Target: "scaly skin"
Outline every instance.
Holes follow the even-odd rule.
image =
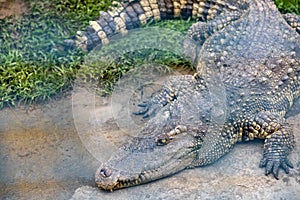
[[[196,18],[201,21],[192,26],[188,35],[202,45],[195,59],[197,66],[197,74],[193,76],[185,76],[171,77],[151,100],[141,105],[142,109],[136,113],[150,118],[139,135],[113,155],[109,161],[98,169],[95,178],[97,186],[105,190],[112,190],[144,183],[168,176],[187,168],[202,166],[212,163],[231,150],[237,141],[247,141],[257,138],[265,140],[264,153],[260,165],[265,168],[265,174],[273,174],[277,179],[279,168],[283,168],[287,174],[292,165],[287,157],[295,145],[293,134],[289,126],[285,121],[285,114],[291,107],[295,99],[299,97],[300,91],[300,38],[295,29],[299,28],[299,24],[293,22],[300,19],[295,15],[282,17],[271,0],[197,0],[179,1],[142,0],[119,4],[120,7],[109,13],[101,12],[99,23],[91,22],[91,28],[85,32],[79,32],[78,36],[77,45],[84,49],[90,50],[97,44],[105,44],[109,42],[109,37],[118,32],[123,32],[144,23],[151,18],[161,19],[179,16]],[[211,89],[214,85],[224,89],[225,98],[224,105],[228,109],[224,111],[215,109],[214,100],[211,96]],[[218,82],[210,79],[214,74],[218,74]],[[214,121],[220,115],[224,123]]]
[[[286,21],[287,21],[290,26],[300,34],[300,17],[298,15],[290,13],[286,14],[283,15],[283,16]]]

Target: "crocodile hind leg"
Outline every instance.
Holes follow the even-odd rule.
[[[282,120],[276,115],[269,112],[261,112],[255,116],[253,120],[248,121],[245,125],[243,129],[243,136],[245,140],[252,140],[256,138],[264,139],[264,152],[263,157],[260,162],[260,167],[265,167],[265,175],[272,173],[277,180],[278,178],[279,167],[283,168],[286,173],[289,173],[289,168],[293,168],[292,164],[287,157],[293,149],[295,145],[294,136],[292,132],[286,123]]]

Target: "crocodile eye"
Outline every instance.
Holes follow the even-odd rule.
[[[159,146],[165,145],[170,141],[166,138],[159,138],[156,140],[156,144]]]
[[[112,173],[110,169],[104,168],[103,167],[100,171],[101,176],[105,178],[109,177],[109,175],[110,177]]]

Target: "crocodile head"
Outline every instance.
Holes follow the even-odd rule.
[[[95,177],[96,184],[99,188],[110,191],[131,186],[138,185],[169,176],[187,168],[207,164],[206,153],[201,153],[201,149],[203,142],[207,137],[208,127],[210,127],[207,115],[210,111],[210,107],[208,101],[204,101],[205,98],[200,98],[194,90],[193,97],[188,97],[190,101],[185,99],[181,102],[177,101],[159,111],[156,116],[150,119],[137,137],[134,137],[130,143],[122,147],[111,157],[109,161],[101,166],[97,171]],[[207,149],[211,149],[209,142],[203,146],[210,146],[202,152],[207,152]],[[202,102],[202,104],[195,103],[191,98]],[[201,109],[195,107],[195,105],[200,105]],[[198,113],[201,113],[200,118]]]
[[[186,126],[176,126],[174,129],[156,136],[157,137],[135,137],[128,146],[127,144],[118,150],[111,158],[108,162],[103,165],[97,170],[95,178],[97,186],[102,189],[111,191],[122,188],[141,184],[145,183],[168,176],[191,166],[194,159],[195,141],[194,132],[188,131]]]

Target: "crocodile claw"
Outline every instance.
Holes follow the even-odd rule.
[[[143,115],[143,118],[149,118],[149,117],[154,115],[158,112],[157,111],[160,107],[160,105],[158,104],[153,103],[149,102],[144,102],[137,105],[142,108],[142,109],[136,112],[133,112],[133,114],[138,115]]]
[[[132,112],[136,115],[143,115],[148,112],[150,107],[149,103],[144,102],[137,105],[140,107],[142,107],[142,109],[136,112]]]
[[[272,153],[267,153],[262,160],[261,160],[259,165],[261,168],[263,167],[267,168],[265,170],[265,175],[268,175],[272,173],[277,180],[278,178],[279,170],[280,166],[288,175],[289,171],[289,168],[293,168],[293,164],[284,156],[275,156],[270,154]]]

